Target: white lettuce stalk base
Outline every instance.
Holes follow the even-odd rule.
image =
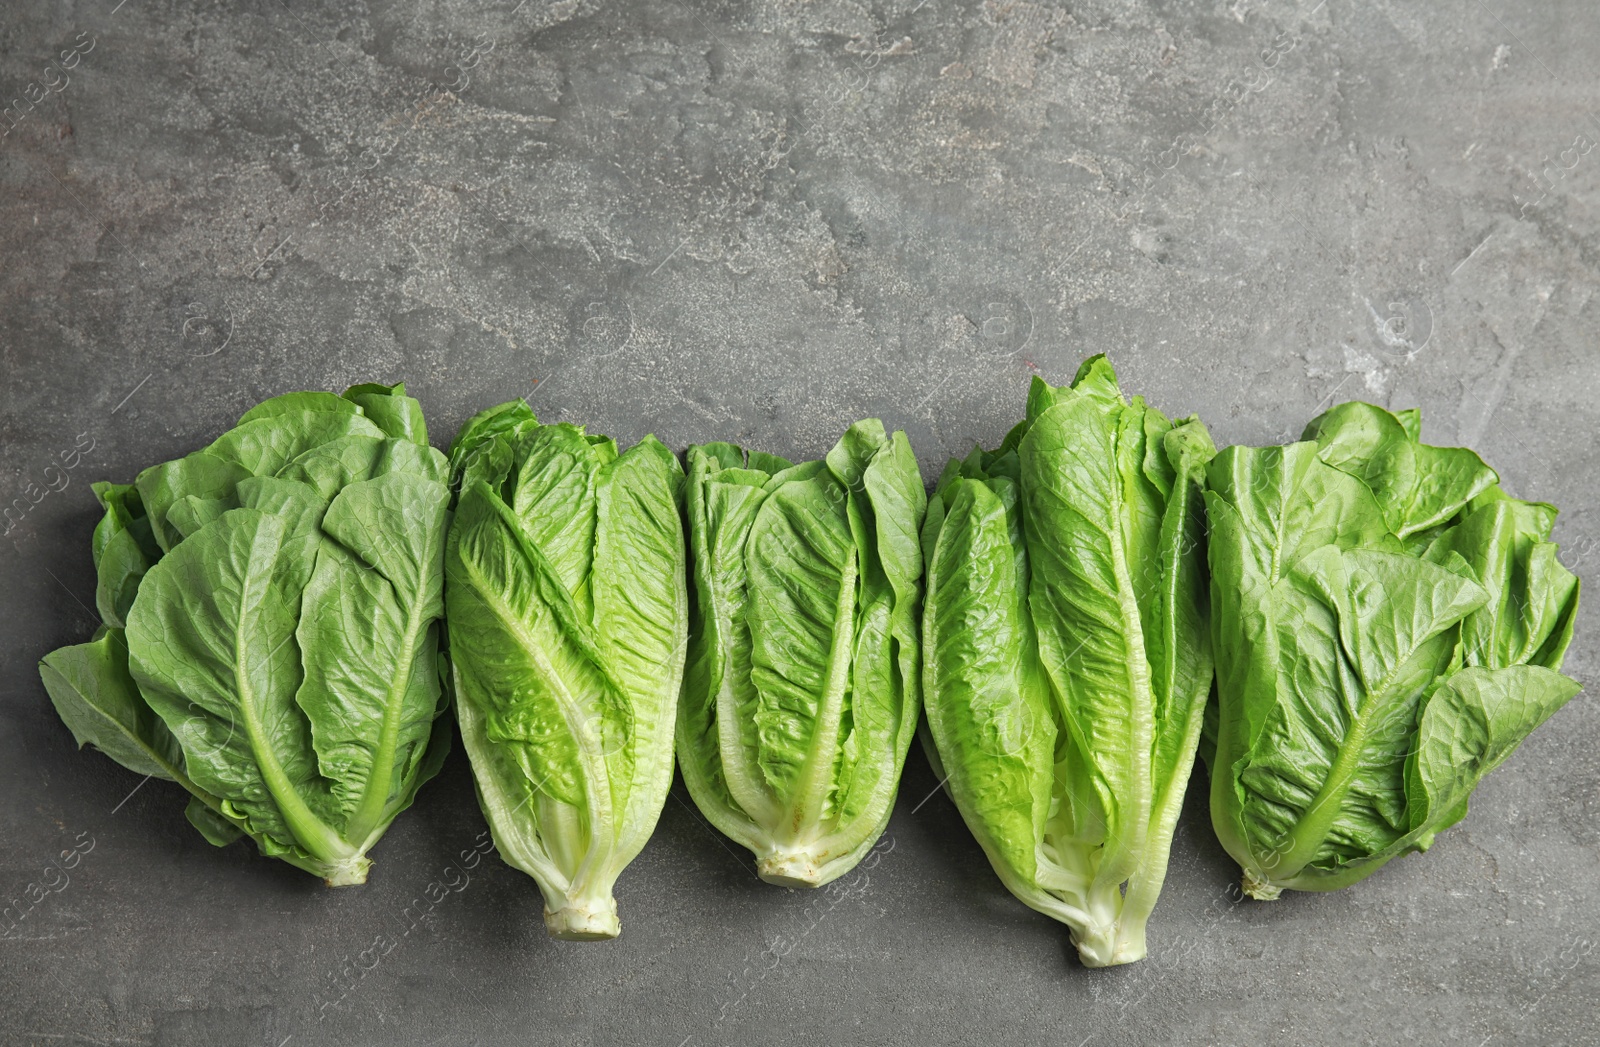
[[[1146,957],[1145,924],[1143,919],[1118,918],[1082,929],[1074,928],[1070,935],[1083,965],[1092,968],[1101,968],[1140,961]]]
[[[358,854],[348,858],[327,863],[323,869],[326,886],[334,887],[362,885],[366,883],[371,861],[363,855]]]
[[[1281,888],[1268,880],[1256,874],[1248,867],[1242,867],[1241,889],[1248,897],[1260,901],[1268,901],[1277,900],[1281,893]]]
[[[775,854],[760,858],[757,862],[757,873],[760,879],[767,883],[787,887],[815,888],[821,884],[823,877],[822,863],[809,853],[802,851]]]
[[[608,894],[602,897],[570,898],[558,909],[553,910],[547,905],[544,911],[545,924],[549,935],[555,939],[578,941],[606,940],[615,938],[621,933],[615,897]]]

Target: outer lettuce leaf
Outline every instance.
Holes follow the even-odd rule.
[[[447,519],[448,490],[440,482],[401,471],[346,485],[330,503],[321,523],[324,534],[333,540],[318,543],[314,569],[302,595],[305,608],[295,634],[304,659],[305,680],[296,700],[309,720],[322,776],[330,781],[341,814],[363,828],[376,825],[425,751],[437,712],[438,687],[434,670],[438,649],[436,622],[443,616],[442,541]],[[403,770],[399,780],[382,781],[396,768]]]
[[[142,695],[184,746],[188,773],[204,790],[228,797],[228,810],[265,835],[337,861],[355,857],[342,853],[339,838],[314,812],[327,787],[318,773],[307,721],[294,702],[303,674],[296,642],[296,600],[311,575],[311,551],[291,537],[280,516],[241,507],[175,549],[147,575],[129,620],[130,666]]]
[[[935,537],[928,564],[924,620],[926,709],[934,756],[964,817],[1008,888],[1038,908],[1049,906],[1050,897],[1037,886],[1040,846],[1051,804],[1056,726],[1049,687],[1038,664],[1037,648],[1026,603],[1027,545],[1022,541],[1016,484],[1006,478],[968,478],[948,469],[930,501],[925,532]],[[981,768],[981,773],[951,774],[951,768]]]
[[[1568,677],[1537,665],[1516,665],[1498,669],[1470,666],[1452,675],[1432,696],[1418,726],[1416,752],[1408,768],[1408,789],[1411,799],[1409,823],[1412,830],[1440,831],[1465,815],[1467,799],[1481,777],[1502,763],[1523,739],[1577,693],[1579,685]]]
[[[553,936],[572,939],[611,938],[620,933],[613,883],[649,838],[671,786],[673,731],[688,615],[682,519],[682,471],[675,457],[651,436],[620,455],[614,443],[567,424],[543,426],[520,401],[484,412],[467,423],[451,448],[460,494],[446,550],[447,602],[459,722],[490,829],[505,860],[533,876],[544,894],[546,927]]]
[[[1467,664],[1498,668],[1527,663],[1558,671],[1572,635],[1579,589],[1579,580],[1557,561],[1557,545],[1549,540],[1557,512],[1552,505],[1514,500],[1495,487],[1472,501],[1459,523],[1438,533],[1422,555],[1438,563],[1453,554],[1464,558],[1490,595],[1486,605],[1463,624],[1462,638]]]
[[[1319,459],[1360,479],[1374,493],[1389,529],[1402,538],[1450,519],[1468,501],[1497,482],[1497,475],[1470,449],[1437,447],[1422,444],[1419,438],[1420,412],[1409,412],[1410,427],[1399,417],[1371,404],[1353,401],[1336,406],[1309,423],[1301,439],[1317,441]]]
[[[1470,450],[1423,445],[1416,411],[1395,415],[1369,404],[1344,404],[1312,421],[1302,442],[1282,447],[1228,449],[1214,460],[1209,476],[1210,550],[1219,700],[1211,798],[1213,821],[1222,842],[1243,868],[1246,892],[1272,898],[1283,888],[1329,890],[1356,882],[1399,854],[1426,849],[1437,833],[1462,818],[1472,787],[1578,688],[1556,672],[1571,635],[1578,583],[1557,561],[1550,535],[1555,509],[1505,496],[1491,471]]]
[[[828,497],[838,491],[831,473],[788,482],[767,494],[745,541],[744,555],[750,602],[751,681],[755,692],[756,759],[765,785],[777,795],[805,792],[794,812],[805,822],[819,820],[832,790],[821,779],[833,777],[846,722],[856,613],[858,561],[845,499]]]
[[[1278,868],[1295,871],[1310,862],[1333,867],[1387,847],[1406,831],[1404,775],[1408,731],[1437,675],[1449,670],[1455,648],[1454,626],[1485,599],[1476,582],[1414,558],[1384,552],[1340,551],[1330,545],[1304,558],[1274,596],[1278,645],[1288,669],[1279,675],[1277,699],[1240,775],[1244,824],[1255,846],[1278,849]]]
[[[102,621],[107,627],[122,629],[143,575],[163,553],[156,542],[141,500],[133,485],[119,485],[102,481],[94,484],[93,489],[105,513],[93,535],[92,548],[97,574],[96,604]]]
[[[1008,888],[1027,904],[1068,924],[1085,964],[1102,967],[1144,957],[1145,926],[1164,879],[1170,843],[1197,747],[1212,671],[1207,615],[1201,503],[1204,467],[1215,451],[1203,426],[1193,418],[1176,425],[1138,398],[1124,402],[1109,363],[1099,355],[1086,361],[1070,388],[1034,381],[1024,421],[995,452],[978,451],[947,469],[931,502],[923,538],[929,565],[924,630],[924,688],[931,739],[952,797]]]
[[[121,629],[101,627],[89,643],[58,648],[45,656],[41,663],[41,676],[60,716],[72,732],[80,747],[91,744],[133,772],[173,781],[183,776],[183,754],[172,734],[142,699],[128,669],[126,640]]]
[[[444,457],[427,446],[419,408],[400,386],[362,386],[343,397],[324,392],[290,393],[258,405],[207,449],[144,471],[134,485],[96,484],[106,515],[96,530],[97,601],[107,625],[91,643],[51,652],[40,666],[48,691],[81,744],[92,743],[132,770],[177,781],[193,794],[187,817],[218,846],[249,834],[263,851],[340,885],[365,882],[369,849],[440,764],[449,740],[436,726],[444,705],[436,672],[447,498]]]
[[[680,764],[690,793],[710,822],[756,855],[758,874],[770,883],[818,887],[850,870],[882,834],[917,720],[922,549],[918,537],[927,497],[905,434],[889,435],[875,419],[852,426],[823,460],[798,464],[721,442],[689,448],[688,514],[694,563],[696,604],[677,731]]]

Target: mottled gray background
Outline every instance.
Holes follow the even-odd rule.
[[[1600,561],[1596,318],[1600,11],[1590,2],[1368,0],[1012,3],[939,1],[324,0],[13,2],[0,11],[0,82],[18,123],[0,142],[0,499],[29,509],[0,546],[0,897],[18,897],[74,839],[94,848],[0,945],[0,1043],[169,1045],[620,1044],[1310,1044],[1591,1045],[1600,1043],[1600,713],[1580,696],[1478,791],[1471,816],[1434,847],[1336,895],[1236,904],[1226,890],[1235,873],[1191,801],[1143,964],[1107,972],[1079,968],[1062,928],[1008,897],[915,752],[882,857],[832,896],[769,888],[688,806],[680,783],[651,844],[619,883],[624,937],[604,945],[547,941],[533,882],[495,859],[454,871],[482,826],[460,752],[380,844],[370,885],[336,892],[242,844],[215,850],[185,823],[181,792],[75,749],[38,683],[37,658],[92,631],[91,483],[200,447],[258,399],[289,390],[405,378],[443,444],[472,411],[523,394],[539,413],[632,440],[652,430],[673,447],[714,437],[811,457],[864,414],[908,431],[931,481],[947,456],[999,438],[1019,415],[1030,374],[1064,382],[1087,352],[1111,352],[1125,385],[1173,413],[1201,412],[1221,444],[1286,438],[1322,406],[1354,397],[1423,409],[1425,439],[1476,446],[1520,495],[1559,503],[1565,560],[1585,575]],[[1567,665],[1586,680],[1600,634],[1591,602]],[[444,877],[460,885],[407,934],[403,909]],[[400,942],[359,977],[340,976],[381,933]],[[70,473],[43,470],[75,445],[91,448]]]

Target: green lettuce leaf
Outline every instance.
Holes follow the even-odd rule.
[[[102,627],[88,643],[63,647],[47,654],[41,662],[41,676],[56,710],[71,731],[80,748],[91,744],[134,773],[175,781],[183,776],[183,753],[163,721],[147,706],[129,672],[126,639],[121,629]]]
[[[438,768],[448,742],[437,721],[445,706],[437,671],[448,494],[445,457],[427,445],[419,408],[400,386],[358,386],[344,397],[324,392],[290,393],[259,404],[206,449],[143,471],[133,485],[96,484],[105,515],[94,535],[98,604],[107,626],[91,642],[47,654],[40,671],[57,709],[82,744],[91,743],[133,771],[177,781],[192,793],[188,820],[218,846],[248,834],[261,850],[340,885],[365,882],[369,849]]]
[[[924,691],[933,753],[955,802],[1006,886],[1027,904],[1068,924],[1084,964],[1104,967],[1145,956],[1145,927],[1164,879],[1170,845],[1195,754],[1212,673],[1204,556],[1203,477],[1214,450],[1205,428],[1194,418],[1175,424],[1139,399],[1124,401],[1109,362],[1099,355],[1085,362],[1071,386],[1057,388],[1035,379],[1024,420],[995,452],[978,451],[947,468],[930,504],[922,542],[928,557],[928,593],[924,618]]]
[[[903,433],[888,434],[876,419],[853,425],[823,460],[798,464],[721,442],[689,448],[688,514],[695,581],[695,605],[677,734],[680,765],[692,797],[710,822],[756,855],[759,876],[779,885],[818,887],[850,870],[879,838],[887,822],[917,719],[922,551],[919,532],[927,500],[914,455]]]
[[[450,452],[460,493],[446,548],[446,601],[451,629],[451,661],[461,731],[494,839],[504,859],[535,878],[544,896],[547,929],[556,938],[607,939],[620,933],[613,888],[617,877],[644,845],[659,816],[671,783],[674,727],[688,615],[682,518],[682,471],[675,457],[651,436],[619,455],[615,443],[570,425],[541,425],[521,401],[483,412],[464,425]]]
[[[1498,486],[1495,475],[1472,451],[1421,444],[1419,415],[1355,403],[1337,406],[1311,422],[1302,441],[1282,447],[1230,448],[1217,456],[1209,473],[1210,563],[1219,701],[1212,768],[1211,816],[1220,839],[1244,870],[1245,891],[1259,898],[1275,898],[1281,889],[1331,890],[1356,882],[1400,854],[1427,849],[1436,834],[1463,817],[1471,788],[1578,688],[1556,671],[1571,637],[1579,584],[1556,560],[1553,507],[1511,499]]]
[[[97,574],[96,604],[102,621],[107,627],[122,629],[143,575],[163,553],[155,540],[151,525],[134,485],[120,485],[101,481],[93,484],[93,490],[105,513],[94,532],[91,546]]]

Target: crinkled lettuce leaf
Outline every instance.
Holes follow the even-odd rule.
[[[1416,411],[1394,414],[1369,404],[1341,404],[1312,421],[1300,442],[1280,447],[1226,448],[1211,464],[1207,497],[1219,701],[1212,772],[1211,816],[1221,841],[1242,867],[1247,892],[1268,899],[1283,889],[1330,890],[1356,882],[1399,854],[1427,849],[1436,834],[1461,818],[1474,785],[1579,689],[1559,671],[1576,611],[1579,583],[1556,559],[1553,507],[1512,499],[1473,451],[1421,444]]]
[[[684,656],[688,606],[682,513],[683,475],[676,457],[651,436],[620,454],[615,443],[568,424],[542,425],[520,400],[485,411],[464,425],[450,452],[460,495],[446,550],[447,602],[458,717],[485,814],[501,856],[536,879],[544,896],[547,929],[556,938],[607,939],[620,933],[613,887],[618,876],[644,845],[661,812],[672,777],[674,724]]]
[[[1196,418],[1173,423],[1138,397],[1125,401],[1108,360],[1098,355],[1085,362],[1070,387],[1033,380],[1024,421],[992,453],[980,450],[947,468],[930,503],[923,539],[928,565],[924,634],[924,690],[933,755],[957,806],[1007,887],[1027,904],[1067,924],[1085,964],[1105,967],[1145,956],[1145,927],[1164,880],[1170,844],[1195,754],[1212,675],[1205,578],[1201,489],[1214,446]]]
[[[778,885],[816,887],[846,873],[870,850],[886,826],[919,713],[919,613],[923,562],[919,533],[927,499],[913,452],[903,433],[888,434],[875,418],[854,424],[822,460],[800,463],[722,443],[690,446],[687,497],[696,599],[677,731],[679,758],[691,796],[712,824],[755,854],[759,876]]]
[[[267,853],[340,885],[365,882],[369,850],[441,763],[449,740],[437,670],[448,490],[445,457],[429,446],[419,406],[400,386],[367,385],[345,393],[295,392],[263,402],[205,449],[143,471],[132,485],[95,484],[105,514],[92,542],[98,578],[96,600],[104,625],[93,640],[49,653],[40,674],[60,714],[81,744],[93,744],[131,770],[176,781],[192,793],[188,819],[214,844],[248,835]]]

